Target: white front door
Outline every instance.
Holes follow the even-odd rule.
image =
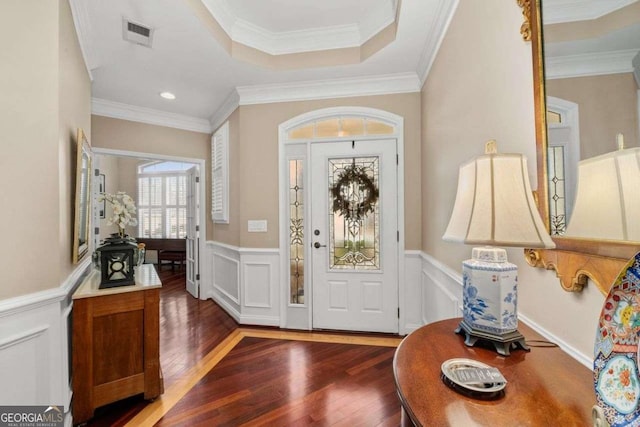
[[[189,293],[197,299],[199,296],[199,258],[198,247],[199,249],[198,198],[199,173],[197,165],[187,170],[187,213],[186,217],[187,223],[186,250],[186,288]]]
[[[398,333],[398,252],[397,151],[395,139],[382,140],[329,142],[315,143],[311,145],[311,226],[308,231],[312,245],[312,328],[325,329],[390,332]]]

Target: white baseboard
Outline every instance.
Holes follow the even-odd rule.
[[[266,326],[270,326],[279,327],[280,318],[277,316],[264,316],[256,315],[244,314],[240,316],[239,323],[245,325]]]
[[[556,344],[564,351],[580,363],[589,369],[593,371],[593,358],[586,355],[564,341],[551,332],[544,328],[528,317],[519,313],[517,317],[533,329],[548,340]]]
[[[215,302],[229,314],[236,322],[240,323],[240,314],[238,310],[231,304],[227,300],[223,298],[214,291],[210,297]]]

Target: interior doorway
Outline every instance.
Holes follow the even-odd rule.
[[[184,249],[184,265],[181,259],[178,268],[185,268],[186,289],[194,298],[200,298],[200,271],[199,260],[206,239],[199,237],[206,235],[206,223],[202,204],[205,199],[204,192],[204,160],[125,151],[94,148],[95,185],[93,189],[95,199],[99,192],[114,193],[124,191],[134,199],[137,207],[137,226],[128,227],[127,232],[138,238],[175,244]],[[110,226],[108,220],[110,208],[100,203],[95,203],[94,216],[94,247],[98,246],[100,241],[114,232],[114,226]],[[161,268],[157,250],[148,250],[145,262],[156,263]]]

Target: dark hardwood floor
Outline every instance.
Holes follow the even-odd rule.
[[[165,426],[228,426],[251,425],[286,426],[319,425],[370,426],[397,426],[400,422],[400,406],[395,390],[392,368],[394,348],[362,345],[245,337],[173,407],[156,425]],[[164,269],[159,272],[163,285],[161,292],[160,348],[165,390],[169,389],[238,327],[234,320],[211,300],[203,301],[191,297],[185,290],[185,272]],[[97,409],[89,426],[123,426],[149,404],[140,395]]]

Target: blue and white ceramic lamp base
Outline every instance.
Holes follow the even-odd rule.
[[[490,247],[478,247],[472,249],[472,259],[463,262],[463,321],[456,332],[466,334],[466,345],[474,345],[477,340],[491,341],[501,355],[508,355],[513,344],[527,350],[524,338],[517,330],[517,265],[508,262],[506,250],[500,248]]]

